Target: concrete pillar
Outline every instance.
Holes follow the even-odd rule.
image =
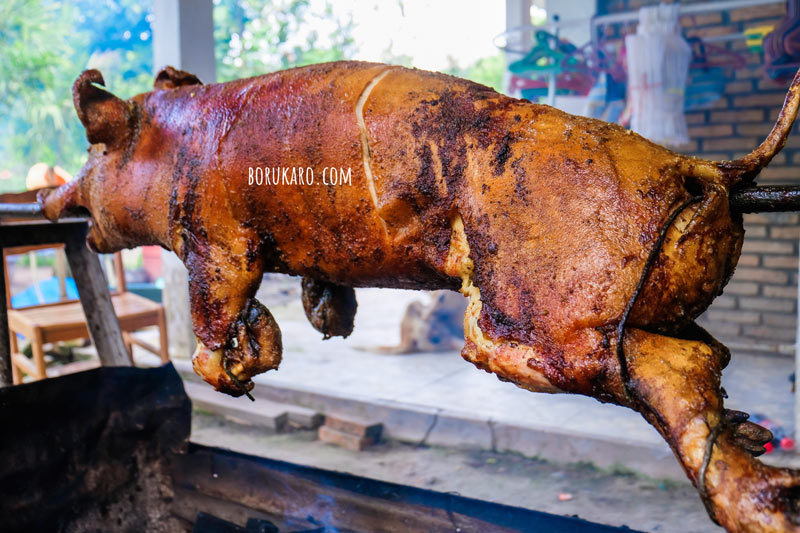
[[[154,67],[156,72],[167,65],[195,74],[205,83],[213,83],[215,79],[215,63],[213,33],[213,0],[153,0],[153,33]],[[162,251],[164,287],[163,298],[167,321],[170,354],[174,357],[189,357],[194,350],[196,342],[193,332],[189,308],[188,273],[182,262],[172,252]]]
[[[156,71],[168,65],[195,74],[204,83],[212,83],[216,80],[213,32],[213,0],[153,0],[153,14],[154,18],[152,26],[153,35],[154,67]]]

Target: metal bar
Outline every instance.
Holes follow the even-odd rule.
[[[63,219],[56,223],[52,223],[44,219],[29,221],[0,221],[0,247],[11,247],[32,245],[65,243],[71,233],[82,228],[85,236],[87,224],[86,220],[68,219]]]
[[[33,218],[44,218],[41,207],[38,203],[0,203],[0,217],[10,217]]]
[[[732,191],[730,195],[730,206],[732,211],[743,213],[800,211],[800,186],[751,186]]]
[[[731,210],[744,213],[763,212],[800,211],[800,186],[752,186],[732,191],[730,196]],[[0,217],[8,216],[13,217],[43,217],[38,204],[0,204]],[[80,222],[88,219],[73,218],[62,221],[67,223]],[[6,245],[17,245],[8,242]],[[64,242],[62,241],[49,241],[53,242]]]

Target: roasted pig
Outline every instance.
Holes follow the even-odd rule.
[[[303,303],[312,324],[326,336],[350,334],[356,307],[353,286],[460,290],[468,299],[463,357],[479,367],[530,391],[581,394],[637,410],[663,435],[703,499],[712,519],[731,531],[788,531],[800,525],[800,471],[765,466],[754,459],[771,435],[741,413],[724,409],[719,377],[730,352],[694,323],[733,274],[744,236],[741,216],[729,208],[729,193],[751,181],[784,144],[798,110],[800,78],[795,79],[775,128],[757,150],[737,161],[715,162],[679,155],[622,128],[498,94],[487,87],[445,75],[373,63],[336,62],[219,84],[203,85],[192,75],[168,67],[157,76],[154,91],[124,101],[102,89],[103,77],[94,69],[83,73],[73,87],[74,102],[91,144],[88,161],[74,181],[41,195],[43,210],[50,220],[78,212],[92,215],[88,244],[99,253],[155,243],[175,252],[189,269],[193,328],[202,345],[193,359],[195,370],[217,389],[237,396],[249,391],[253,375],[277,367],[281,357],[281,333],[269,311],[253,297],[265,271],[303,276]]]

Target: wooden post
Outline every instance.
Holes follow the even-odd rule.
[[[89,332],[103,366],[130,366],[131,364],[109,293],[107,280],[97,255],[90,251],[86,245],[86,225],[84,224],[81,231],[75,231],[66,238],[66,254],[86,318]]]
[[[13,382],[12,372],[10,343],[8,323],[7,306],[5,287],[6,282],[5,275],[5,268],[0,268],[0,308],[0,387],[10,386]],[[3,259],[3,248],[0,246],[0,259]]]

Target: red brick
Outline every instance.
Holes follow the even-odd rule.
[[[697,140],[690,140],[689,142],[673,148],[677,151],[685,154],[688,153],[696,153],[699,149],[699,145]]]
[[[800,169],[794,167],[780,166],[770,166],[761,171],[760,176],[760,181],[775,181],[800,180]]]
[[[361,451],[376,443],[371,437],[362,437],[333,429],[324,425],[318,428],[318,436],[321,441],[354,451]]]
[[[699,137],[725,137],[733,135],[733,126],[729,124],[718,124],[714,125],[693,126],[688,129],[690,137],[694,138]]]
[[[761,123],[739,124],[736,127],[736,134],[742,136],[756,136],[760,138],[765,137],[771,130],[774,124],[773,122],[763,122]]]
[[[789,277],[784,271],[763,268],[741,267],[735,270],[734,277],[736,280],[743,281],[753,281],[765,283],[784,284],[789,283]]]
[[[772,219],[765,214],[757,213],[750,214],[744,214],[743,219],[747,228],[747,224],[768,224],[772,223]]]
[[[757,81],[757,90],[762,91],[772,91],[779,90],[785,93],[788,89],[790,85],[790,81],[777,81],[770,78],[765,77]]]
[[[749,54],[744,56],[746,66],[747,65],[756,66],[760,67],[763,63],[763,60],[760,55],[753,54]]]
[[[379,441],[382,431],[382,423],[364,421],[350,418],[345,418],[335,415],[326,415],[325,426],[335,430],[355,435],[361,437],[369,437]]]
[[[775,224],[784,225],[795,225],[800,223],[800,216],[796,213],[790,213],[786,212],[782,213],[779,212],[775,213],[771,213],[767,215],[770,219],[771,223]]]
[[[763,287],[763,293],[765,297],[776,298],[783,298],[796,299],[798,296],[798,290],[796,286],[788,285],[779,286],[765,285]]]
[[[733,34],[739,32],[738,26],[732,25],[716,25],[714,26],[699,28],[689,29],[686,31],[687,37],[702,37],[700,38]]]
[[[777,239],[790,239],[795,240],[800,239],[800,226],[774,226],[770,228],[770,237]],[[797,260],[796,256],[794,259]]]
[[[742,309],[756,310],[776,312],[790,312],[794,311],[796,301],[773,298],[761,298],[739,297],[739,307]]]
[[[710,13],[702,13],[682,15],[679,20],[682,27],[696,27],[715,24],[722,24],[722,14],[719,12],[712,12]]]
[[[722,123],[733,123],[737,124],[749,122],[760,122],[764,121],[764,111],[759,109],[751,109],[749,110],[715,111],[710,113],[709,122],[713,124]]]
[[[746,43],[744,39],[739,39],[729,43],[730,50],[736,51],[742,53],[749,53],[749,48]]]
[[[709,330],[711,334],[717,337],[739,337],[741,330],[741,325],[725,322],[715,322],[698,320],[702,326]]]
[[[781,242],[777,242],[769,240],[764,240],[746,239],[743,244],[742,251],[746,253],[758,253],[783,254],[790,254],[795,250],[791,243]]]
[[[708,118],[705,112],[692,112],[690,113],[686,113],[685,116],[688,125],[699,124],[705,124]]]
[[[785,3],[779,1],[774,4],[770,4],[736,9],[729,12],[729,20],[733,22],[758,20],[771,17],[783,17],[786,13],[786,8]]]
[[[794,342],[795,338],[795,333],[794,329],[781,328],[768,326],[761,326],[751,327],[745,326],[743,329],[743,335],[772,341],[783,342]]]
[[[779,268],[797,270],[798,268],[798,257],[794,256],[763,256],[763,266],[770,268]]]
[[[706,139],[703,143],[704,150],[736,150],[738,149],[751,150],[759,145],[759,140],[755,138],[738,137],[740,138]]]
[[[759,266],[760,260],[760,256],[756,255],[742,254],[739,259],[738,265],[748,267]],[[751,229],[748,229],[748,236]]]
[[[783,91],[779,92],[766,92],[734,97],[733,102],[733,106],[736,108],[759,107],[780,107],[785,99],[786,93]]]
[[[800,148],[800,136],[796,135],[790,135],[787,139],[786,145],[785,146],[792,149],[799,148]]]
[[[745,227],[745,233],[746,237],[751,238],[763,238],[767,237],[767,227],[760,225],[749,225]]]
[[[760,313],[752,311],[726,310],[727,311],[708,310],[705,314],[709,320],[716,321],[732,322],[742,324],[759,324],[760,318]]]
[[[725,85],[725,94],[731,94],[752,93],[754,84],[752,80],[739,80],[730,82]]]
[[[797,318],[796,314],[790,313],[762,313],[762,320],[765,325],[788,328],[796,328],[797,324]]]
[[[737,69],[735,75],[736,79],[760,79],[764,74],[763,69],[759,68],[745,68]]]
[[[737,306],[737,297],[731,296],[723,295],[719,296],[714,300],[713,305],[715,309],[735,309]]]
[[[724,289],[724,292],[729,294],[746,295],[758,295],[759,287],[758,283],[738,281],[730,281]]]

